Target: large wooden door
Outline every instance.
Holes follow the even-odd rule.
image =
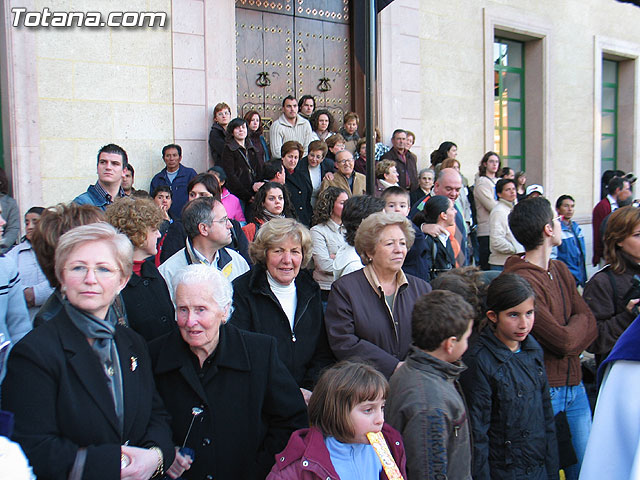
[[[351,53],[349,35],[349,0],[278,0],[269,2],[260,0],[236,0],[237,61],[238,77],[238,114],[242,115],[251,109],[259,110],[267,126],[280,115],[282,98],[289,94],[299,98],[303,95],[308,94],[315,96],[317,108],[327,108],[332,112],[338,122],[342,122],[343,115],[351,109]]]

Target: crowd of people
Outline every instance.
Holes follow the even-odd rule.
[[[559,479],[634,478],[635,456],[619,451],[640,447],[637,414],[624,375],[635,378],[640,290],[640,210],[631,204],[633,177],[617,171],[606,182],[607,193],[593,210],[594,262],[604,267],[588,280],[584,236],[574,218],[575,200],[565,193],[552,206],[541,185],[526,185],[526,175],[506,166],[497,152],[486,152],[479,161],[473,185],[462,175],[457,144],[447,140],[431,153],[429,168],[418,169],[414,133],[397,128],[386,147],[376,131],[375,158],[367,159],[358,115],[349,111],[340,122],[308,96],[283,98],[282,114],[267,131],[257,110],[234,119],[227,103],[216,105],[209,140],[212,167],[201,173],[182,164],[182,146],[168,143],[161,151],[166,167],[152,178],[148,191],[134,188],[135,170],[122,146],[107,144],[97,152],[97,181],[69,203],[47,208],[31,205],[24,216],[26,236],[17,244],[16,206],[0,176],[0,221],[6,253],[0,257],[1,434],[15,442],[0,443],[18,479],[229,479]],[[594,353],[602,388],[592,427],[592,408],[582,377],[584,351]],[[366,194],[366,162],[375,162],[376,189]]]

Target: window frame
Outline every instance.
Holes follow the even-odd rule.
[[[496,35],[494,39],[494,50],[496,45],[505,45],[506,42],[520,44],[521,66],[517,67],[496,64],[495,59],[493,61],[494,71],[497,75],[498,85],[498,95],[495,95],[495,86],[494,90],[494,150],[499,153],[501,157],[509,167],[517,171],[526,171],[526,135],[525,112],[526,101],[525,96],[525,43],[521,41],[507,38]],[[503,83],[506,73],[511,73],[519,76],[520,98],[503,96]],[[516,131],[520,132],[520,155],[510,155],[505,153],[503,149],[504,141],[504,135],[511,131]],[[508,102],[516,102],[520,104],[520,110],[519,127],[505,126],[503,122],[505,117],[504,112],[508,107]],[[516,164],[510,160],[517,160]]]

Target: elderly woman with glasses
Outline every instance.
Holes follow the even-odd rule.
[[[86,478],[110,480],[118,478],[146,480],[162,474],[165,466],[172,464],[174,456],[171,434],[161,402],[155,390],[150,359],[144,339],[120,323],[111,306],[117,294],[125,287],[132,271],[133,247],[127,237],[104,222],[74,228],[60,237],[55,256],[55,272],[60,284],[63,297],[61,310],[50,320],[29,334],[13,348],[7,366],[7,375],[2,386],[2,409],[12,412],[15,418],[14,438],[22,446],[38,478],[49,479]]]
[[[432,290],[429,284],[423,280],[403,273],[402,268],[407,252],[414,240],[414,232],[408,219],[401,214],[378,212],[370,215],[362,221],[355,236],[355,247],[365,267],[343,276],[334,282],[329,295],[325,321],[329,341],[334,354],[340,360],[359,358],[372,364],[388,378],[403,362],[408,352],[411,341],[411,315],[416,299]]]
[[[184,450],[177,452],[176,460],[167,473],[171,478],[198,479],[264,479],[274,462],[274,455],[283,449],[292,431],[307,425],[307,415],[303,398],[294,380],[280,360],[276,351],[276,339],[240,330],[227,322],[232,312],[233,289],[222,273],[206,266],[194,264],[184,268],[174,276],[177,331],[154,341],[150,347],[158,390],[171,417],[174,444],[192,449],[190,453]]]
[[[312,257],[312,242],[309,230],[297,221],[283,218],[270,220],[263,225],[250,247],[254,268],[234,281],[235,294],[234,299],[235,309],[231,322],[240,328],[269,335],[276,339],[279,355],[307,399],[322,369],[332,363],[333,357],[328,346],[323,317],[320,288],[305,268]]]

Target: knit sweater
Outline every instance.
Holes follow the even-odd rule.
[[[550,387],[575,386],[581,382],[582,376],[579,355],[598,337],[595,317],[576,289],[575,282],[568,268],[562,261],[550,260],[548,269],[544,269],[526,260],[524,255],[515,255],[508,258],[504,266],[504,273],[516,273],[528,281],[535,292],[535,320],[532,333],[544,350],[544,360]]]

